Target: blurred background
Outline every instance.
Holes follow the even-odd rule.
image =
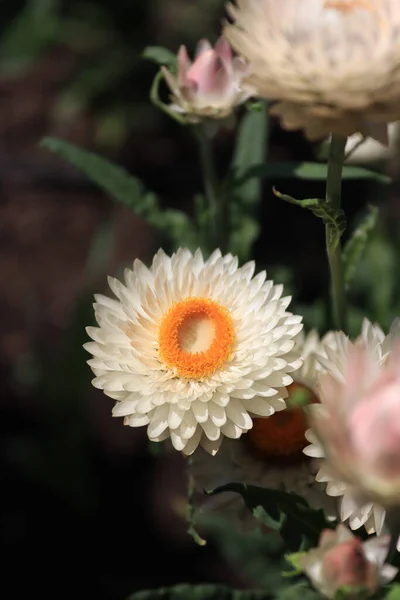
[[[0,411],[0,468],[1,488],[0,537],[3,557],[2,586],[8,598],[22,598],[35,591],[43,598],[95,598],[99,600],[122,600],[136,590],[181,582],[220,581],[244,588],[253,581],[237,573],[213,538],[205,547],[198,547],[188,535],[183,510],[185,495],[184,458],[148,446],[145,429],[123,428],[121,420],[111,418],[112,401],[90,385],[91,375],[82,345],[86,341],[85,326],[94,322],[91,306],[93,292],[107,292],[106,274],[117,274],[136,257],[149,262],[159,243],[156,232],[126,208],[116,205],[73,168],[38,145],[44,136],[56,136],[101,154],[124,166],[158,194],[163,205],[191,212],[193,198],[202,185],[195,143],[187,131],[151,106],[147,95],[157,67],[140,56],[146,45],[163,45],[175,53],[182,42],[192,51],[200,37],[218,38],[224,0],[1,0],[0,5],[0,368],[2,375]],[[364,177],[344,182],[344,203],[350,229],[360,220],[369,202],[379,206],[381,217],[357,273],[351,296],[351,325],[356,334],[364,313],[387,329],[399,309],[399,224],[397,135],[389,153],[359,156],[363,165],[393,176],[393,184],[384,186]],[[324,306],[328,285],[323,226],[312,214],[275,199],[267,180],[257,214],[258,229],[250,255],[278,281],[284,282],[294,298],[293,310],[304,312],[306,324],[324,330],[327,322]],[[268,161],[314,161],[318,151],[296,133],[283,132],[277,123],[270,123]],[[324,195],[323,181],[281,180],[279,174],[272,180],[278,189],[300,198]],[[222,132],[217,141],[217,166],[222,174],[230,162],[235,131]]]

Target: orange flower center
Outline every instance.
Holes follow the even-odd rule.
[[[382,13],[376,5],[377,0],[325,0],[324,8],[331,9],[335,9],[345,14],[350,13],[355,9],[360,9],[368,11],[376,15],[380,23],[380,25],[383,29],[387,29],[388,24],[386,19]]]
[[[212,374],[225,363],[231,354],[235,339],[234,325],[231,315],[227,309],[209,298],[189,297],[181,301],[173,304],[160,322],[158,336],[159,352],[161,360],[168,368],[175,369],[179,376],[192,379],[202,379]]]
[[[250,449],[254,451],[261,457],[288,460],[296,459],[302,457],[302,451],[307,444],[305,433],[308,427],[307,419],[303,407],[308,404],[320,402],[318,397],[308,388],[302,384],[294,383],[288,386],[289,395],[286,401],[288,408],[274,414],[270,417],[253,419],[253,427],[246,436]]]
[[[372,12],[376,12],[376,8],[372,0],[326,0],[324,4],[324,8],[331,8],[336,9],[343,12],[350,12],[355,9],[361,9],[368,10]]]

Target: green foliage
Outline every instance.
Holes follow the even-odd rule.
[[[248,170],[243,173],[243,179],[247,181],[250,178],[273,179],[296,179],[325,182],[327,177],[327,164],[319,163],[296,161],[283,161],[281,162],[272,162],[251,166]],[[384,174],[361,167],[348,166],[344,166],[342,176],[342,180],[369,180],[381,184],[387,184],[391,183],[391,178]]]
[[[400,584],[393,584],[385,597],[385,600],[400,600]]]
[[[267,151],[269,127],[269,118],[266,102],[259,102],[257,110],[250,110],[243,116],[237,133],[235,147],[230,168],[224,186],[224,190],[227,218],[229,225],[229,239],[228,243],[229,251],[239,256],[241,261],[245,261],[250,258],[252,246],[260,234],[260,227],[258,219],[258,210],[261,197],[262,182],[259,178],[247,177],[246,173],[250,172],[258,164],[264,161]]]
[[[311,589],[307,583],[303,582],[299,582],[283,591],[283,593],[279,595],[279,600],[322,600],[322,595],[315,590]]]
[[[272,597],[266,592],[253,590],[234,590],[222,585],[214,584],[205,584],[199,585],[182,584],[167,588],[161,588],[157,590],[146,590],[135,593],[129,597],[129,600],[267,600]]]
[[[346,220],[344,211],[333,207],[323,199],[314,198],[310,199],[298,200],[288,195],[280,193],[274,188],[273,190],[275,195],[279,198],[288,202],[309,210],[316,216],[322,220],[327,227],[327,233],[328,237],[327,242],[331,250],[334,250],[337,246],[343,233],[346,228]]]
[[[269,118],[267,108],[267,104],[263,102],[259,111],[250,111],[246,113],[242,119],[237,135],[235,148],[231,166],[231,172],[235,186],[235,193],[245,205],[254,206],[258,204],[260,198],[262,182],[260,178],[245,176],[257,165],[264,162],[267,149],[269,126]]]
[[[369,238],[376,224],[379,212],[377,207],[373,206],[370,206],[366,215],[359,225],[354,231],[345,246],[343,252],[344,274],[346,285],[350,284],[354,276],[356,268],[365,250]]]
[[[349,296],[352,303],[361,313],[359,321],[361,322],[362,316],[367,315],[370,320],[378,322],[384,331],[388,331],[393,318],[399,313],[400,307],[399,299],[400,287],[397,276],[400,266],[400,257],[396,247],[396,242],[379,223],[370,235],[363,254],[363,258],[359,263],[354,275],[351,287],[349,291]],[[352,330],[352,334],[359,335],[359,324],[358,329]]]
[[[149,46],[144,49],[142,54],[142,58],[149,60],[159,65],[164,65],[173,72],[176,71],[177,61],[177,57],[169,50],[163,47],[159,46]]]
[[[205,511],[204,514],[198,511],[196,517],[198,523],[207,539],[217,546],[223,558],[235,572],[253,585],[268,590],[275,596],[293,582],[284,574],[288,567],[284,552],[284,544],[278,533],[273,531],[267,532],[256,527],[250,531],[242,532],[239,526],[233,526],[230,519],[222,515]]]
[[[325,528],[329,528],[333,526],[326,518],[322,510],[315,510],[310,507],[305,499],[295,494],[284,492],[279,490],[267,489],[261,487],[238,483],[230,483],[207,492],[210,495],[226,492],[235,492],[241,495],[246,505],[257,519],[268,528],[279,532],[288,549],[292,551],[298,551],[317,545],[321,531]]]
[[[54,138],[46,138],[42,141],[41,146],[54,152],[78,168],[94,183],[114,200],[129,208],[138,216],[145,220],[159,232],[163,243],[177,245],[185,245],[192,249],[196,247],[197,235],[193,225],[188,216],[181,211],[172,209],[161,210],[157,196],[152,192],[148,191],[139,179],[129,174],[122,168],[95,154],[79,148],[73,144]]]
[[[59,0],[27,0],[23,8],[2,35],[0,41],[0,66],[3,76],[7,73],[17,76],[23,70],[39,59],[48,47],[56,41],[60,25],[60,19],[58,14]]]

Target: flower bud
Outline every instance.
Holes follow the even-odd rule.
[[[248,68],[244,60],[239,57],[233,57],[231,47],[225,38],[221,37],[213,48],[207,40],[201,40],[198,45],[194,62],[190,60],[185,46],[181,46],[178,53],[178,72],[176,77],[165,67],[161,67],[165,79],[173,95],[171,108],[188,116],[192,122],[197,122],[203,118],[221,119],[230,115],[235,107],[248,99],[253,94],[253,89],[243,85],[243,79],[248,73]]]
[[[307,575],[315,587],[327,598],[333,598],[342,587],[357,592],[363,590],[369,594],[375,592],[379,586],[392,580],[398,571],[395,567],[384,563],[390,543],[390,536],[374,537],[364,542],[352,534],[344,525],[340,524],[335,531],[331,530],[326,530],[321,533],[318,547],[311,550],[298,558],[298,563],[300,567]]]

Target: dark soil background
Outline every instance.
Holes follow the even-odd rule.
[[[0,405],[0,466],[1,490],[0,537],[2,560],[1,593],[10,600],[38,594],[40,598],[122,600],[135,590],[183,582],[220,581],[240,587],[248,586],[223,560],[213,542],[200,549],[186,533],[186,525],[177,508],[183,504],[185,491],[184,460],[177,453],[156,455],[149,451],[145,431],[122,427],[121,421],[111,419],[112,401],[90,386],[91,375],[81,345],[86,341],[85,326],[93,322],[90,303],[93,292],[106,290],[106,277],[138,257],[147,262],[159,245],[154,231],[126,209],[112,203],[76,171],[38,146],[43,136],[55,135],[114,159],[146,182],[167,205],[191,210],[192,196],[202,188],[196,149],[187,132],[152,107],[146,98],[156,67],[138,59],[145,45],[166,45],[174,52],[182,41],[192,47],[201,36],[217,38],[223,3],[218,0],[136,0],[113,2],[1,2],[2,36],[0,42],[0,370],[2,377]],[[261,210],[262,234],[254,249],[256,259],[269,267],[284,265],[292,271],[297,299],[306,304],[325,294],[327,282],[323,227],[312,215],[279,202],[265,186]],[[312,160],[312,149],[299,134],[287,134],[273,123],[269,156],[278,159]],[[112,229],[107,257],[88,276],[88,262],[96,234]],[[345,186],[350,221],[365,203],[366,183],[356,182]],[[229,161],[234,133],[228,131],[218,139],[218,166],[222,171]],[[320,184],[285,184],[285,192],[311,196],[323,194]],[[393,219],[398,219],[395,200],[385,208]]]

